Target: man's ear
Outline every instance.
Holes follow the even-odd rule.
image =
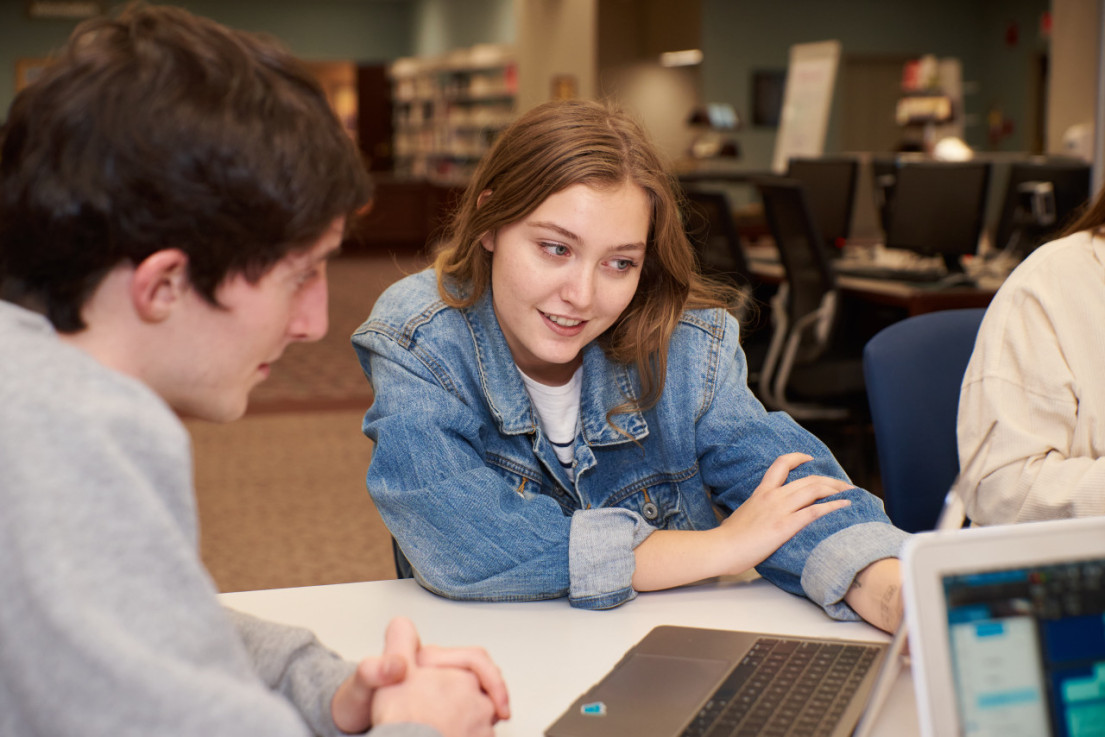
[[[134,271],[130,286],[132,303],[139,317],[146,322],[159,322],[167,318],[173,309],[191,287],[188,275],[188,256],[180,249],[163,249],[152,254],[138,264]]]

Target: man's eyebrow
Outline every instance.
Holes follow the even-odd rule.
[[[297,272],[304,272],[312,270],[321,264],[330,262],[343,251],[340,244],[321,253],[313,253],[309,250],[290,255],[290,265]]]
[[[311,265],[315,265],[324,261],[329,261],[339,256],[342,252],[342,247],[340,243],[324,252],[309,259],[308,263]]]

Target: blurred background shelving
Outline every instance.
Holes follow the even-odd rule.
[[[410,57],[397,60],[389,69],[392,86],[394,175],[398,178],[424,178],[443,184],[463,184],[500,131],[512,122],[516,113],[517,69],[512,48],[506,45],[483,44],[451,52],[443,57],[418,58]]]

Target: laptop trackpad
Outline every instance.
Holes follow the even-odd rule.
[[[596,729],[594,734],[668,737],[677,734],[695,708],[718,684],[732,665],[727,661],[636,653],[632,655],[587,695],[588,702],[605,704],[606,717],[593,717]]]

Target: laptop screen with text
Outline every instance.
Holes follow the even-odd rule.
[[[1096,559],[944,576],[943,585],[947,610],[948,635],[962,734],[1025,736],[1052,735],[1067,737],[1102,734],[1105,727],[1105,564],[1104,559]]]

